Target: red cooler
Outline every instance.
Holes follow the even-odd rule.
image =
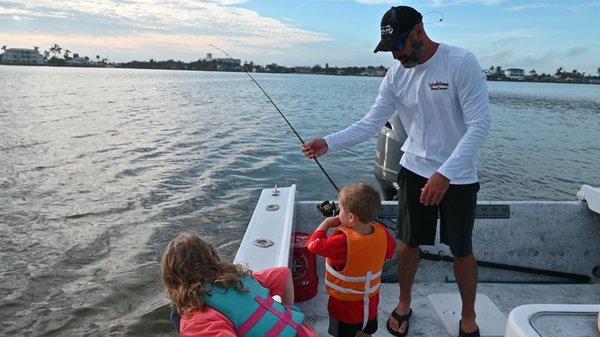
[[[306,301],[312,298],[316,295],[318,288],[318,278],[316,268],[316,256],[308,251],[308,241],[310,234],[298,232],[294,232],[292,237],[293,241],[293,254],[292,271],[295,295],[295,302],[301,302]]]

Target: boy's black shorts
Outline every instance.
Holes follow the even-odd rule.
[[[429,179],[420,176],[402,167],[398,176],[399,193],[398,198],[399,203],[397,236],[402,242],[411,247],[422,245],[434,245],[435,241],[438,211],[440,215],[440,241],[449,246],[454,256],[464,257],[472,254],[472,232],[474,223],[477,200],[477,193],[479,189],[479,183],[460,185],[450,185],[439,205],[424,206],[420,201],[421,190]]]
[[[340,321],[333,317],[334,316],[329,315],[329,327],[328,332],[331,336],[338,337],[347,337],[349,336],[354,337],[358,331],[362,331],[366,334],[373,334],[377,331],[378,327],[377,317],[367,322],[367,323],[364,329],[362,329],[362,323],[354,324],[347,323]]]

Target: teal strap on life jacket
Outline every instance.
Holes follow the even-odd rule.
[[[287,307],[271,298],[267,289],[250,277],[245,277],[242,282],[250,290],[246,292],[239,292],[232,288],[226,289],[215,285],[211,290],[211,295],[204,298],[204,303],[225,315],[235,325],[237,336],[260,337],[283,337],[306,336],[300,326],[304,320],[304,314],[294,307]]]

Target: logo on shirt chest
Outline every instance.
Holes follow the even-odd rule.
[[[447,90],[449,86],[449,84],[444,82],[438,81],[434,82],[429,82],[428,84],[430,88],[430,90]]]

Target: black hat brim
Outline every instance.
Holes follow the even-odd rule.
[[[377,46],[374,51],[375,54],[379,51],[383,51],[388,52],[397,50],[397,46],[401,43],[406,43],[406,39],[407,41],[409,34],[410,36],[410,30],[399,35],[391,37],[386,38],[382,38]]]
[[[397,50],[398,43],[405,42],[406,39],[395,39],[382,39],[376,47],[374,51],[374,53],[376,53],[380,51],[386,52],[393,51]]]

